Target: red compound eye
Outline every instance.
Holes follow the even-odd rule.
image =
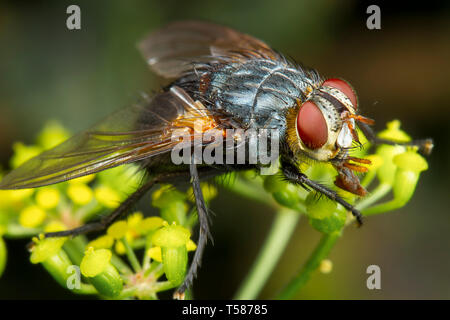
[[[328,130],[326,121],[321,111],[313,102],[307,101],[301,107],[297,117],[297,129],[299,136],[302,141],[308,148],[313,149],[317,149],[321,147],[327,142],[328,138]]]
[[[338,89],[348,97],[352,103],[355,109],[357,109],[357,97],[355,92],[352,87],[349,83],[345,81],[340,79],[334,78],[335,79],[330,79],[326,80],[323,84],[323,86],[327,86],[332,87]]]

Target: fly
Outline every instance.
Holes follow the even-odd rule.
[[[188,181],[192,184],[200,225],[198,246],[185,280],[177,291],[180,295],[191,285],[196,274],[209,235],[208,214],[200,186],[200,180],[237,170],[258,169],[260,164],[252,164],[247,160],[240,164],[199,164],[192,158],[189,164],[174,164],[171,160],[171,152],[181,141],[173,138],[175,132],[181,130],[188,136],[189,147],[194,147],[195,137],[210,129],[219,130],[226,141],[232,140],[232,149],[250,142],[226,133],[232,129],[275,129],[280,137],[279,158],[281,171],[288,181],[324,195],[340,204],[353,214],[359,224],[363,223],[361,213],[332,190],[310,179],[300,171],[298,164],[309,159],[330,163],[337,169],[336,186],[359,196],[367,194],[354,172],[365,172],[368,160],[349,156],[349,150],[359,142],[356,125],[373,144],[399,144],[396,142],[378,138],[369,127],[374,121],[359,114],[358,98],[353,88],[347,81],[336,78],[324,78],[316,71],[294,63],[259,40],[226,27],[204,22],[186,21],[171,24],[151,34],[139,44],[139,48],[151,69],[158,75],[171,80],[171,84],[144,103],[120,110],[91,128],[74,136],[65,142],[33,158],[8,174],[0,183],[0,189],[13,189],[34,188],[57,183],[94,173],[127,163],[137,162],[148,174],[147,180],[108,216],[77,228],[61,232],[47,233],[45,237],[73,236],[104,229],[125,213],[148,191],[156,184]],[[430,138],[406,143],[418,146],[422,153],[429,154],[433,146]],[[202,149],[213,143],[214,139],[200,141]],[[224,150],[224,158],[230,150],[227,146]],[[200,130],[195,125],[199,120],[202,126]]]

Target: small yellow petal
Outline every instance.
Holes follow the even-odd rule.
[[[129,228],[134,229],[136,229],[140,224],[143,219],[143,214],[140,212],[135,212],[129,216],[127,220]]]
[[[31,196],[34,193],[35,189],[25,189],[21,190],[7,190],[3,191],[8,193],[8,197],[14,202],[16,202],[24,199]]]
[[[44,209],[51,209],[55,208],[58,204],[60,200],[60,194],[58,190],[57,189],[49,188],[42,188],[37,191],[36,196],[36,201],[38,205]]]
[[[49,232],[55,232],[67,230],[66,226],[62,223],[59,221],[51,221],[46,226],[45,225],[44,232],[48,233]]]
[[[43,262],[55,254],[60,250],[64,243],[67,239],[66,237],[44,238],[43,239],[43,235],[40,235],[38,240],[36,237],[32,239],[35,243],[31,250],[32,252],[30,257],[30,261],[34,264],[38,263]]]
[[[95,198],[103,205],[108,208],[115,208],[120,204],[121,200],[120,196],[119,195],[116,191],[111,188],[107,186],[101,186],[95,189]]]
[[[39,226],[45,220],[46,216],[46,212],[42,209],[36,205],[32,205],[25,208],[20,212],[19,219],[19,223],[23,226],[29,228],[33,228]]]
[[[41,153],[42,149],[40,147],[32,145],[28,146],[20,142],[17,142],[13,144],[13,146],[14,154],[10,161],[11,165],[12,168],[16,168],[28,160]]]
[[[186,245],[188,251],[195,251],[197,247],[194,241],[190,239],[189,240]]]
[[[126,253],[126,251],[125,247],[122,242],[123,241],[117,241],[115,245],[115,250],[117,254],[122,255]]]
[[[51,121],[47,122],[45,126],[37,138],[37,143],[41,146],[46,150],[51,148],[61,143],[69,138],[70,136],[69,132],[60,124],[52,119]]]
[[[92,189],[88,186],[84,184],[80,183],[73,183],[68,186],[67,193],[70,199],[76,204],[81,205],[85,205],[92,201],[93,195]]]
[[[114,242],[114,238],[108,235],[104,235],[95,239],[88,243],[87,247],[93,247],[94,249],[107,248],[111,248]]]
[[[149,257],[158,262],[162,262],[162,255],[161,248],[159,247],[153,247],[149,249],[147,253]]]
[[[145,234],[149,232],[157,229],[163,226],[164,225],[164,221],[162,218],[158,217],[148,217],[143,220],[140,224],[137,229],[141,234]]]
[[[126,234],[128,230],[128,225],[126,221],[118,221],[111,225],[107,230],[107,234],[112,237],[116,239],[120,239],[124,237]]]

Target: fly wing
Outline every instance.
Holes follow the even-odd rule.
[[[76,135],[59,145],[29,160],[5,176],[0,183],[0,189],[15,189],[32,188],[56,183],[76,178],[127,163],[134,162],[162,153],[169,152],[177,142],[171,141],[172,125],[174,120],[186,114],[186,110],[193,101],[186,100],[185,95],[180,96],[182,89],[177,89],[155,95],[146,105],[137,105],[126,108],[115,113],[88,130]]]
[[[163,28],[151,34],[138,45],[138,47],[153,71],[162,76],[168,78],[175,78],[193,67],[193,63],[200,63],[230,59],[240,61],[254,57],[258,57],[275,60],[281,57],[266,44],[260,40],[227,27],[222,26],[211,23],[198,21],[183,21],[170,24]]]

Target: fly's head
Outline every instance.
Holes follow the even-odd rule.
[[[367,163],[367,160],[351,157],[347,154],[354,144],[359,144],[359,140],[355,120],[370,124],[374,121],[357,114],[358,102],[357,95],[349,83],[340,79],[328,79],[318,88],[312,91],[305,102],[299,103],[297,108],[293,108],[293,113],[289,120],[288,127],[288,143],[296,158],[304,156],[314,160],[331,162],[338,172],[338,176],[335,183],[338,187],[362,196],[367,192],[359,183],[359,179],[354,175],[353,171],[365,172],[366,168],[349,162],[351,160],[358,163]]]

